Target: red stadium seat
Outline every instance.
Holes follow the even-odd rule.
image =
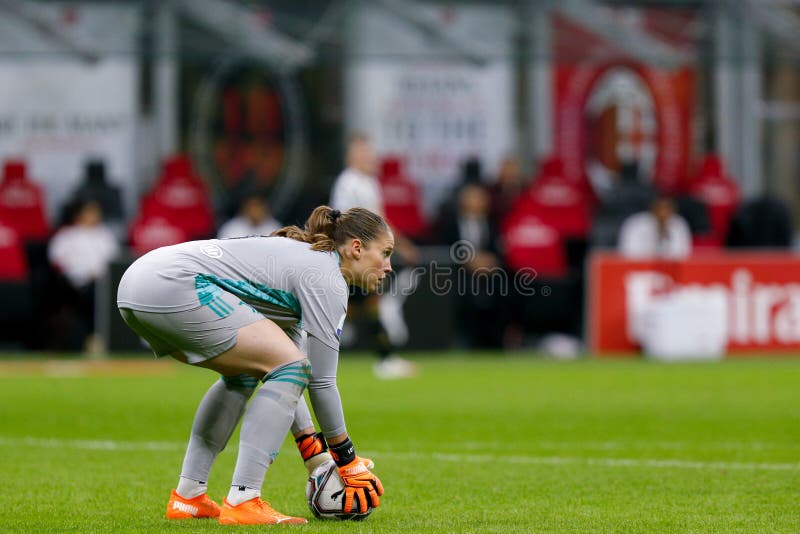
[[[413,239],[421,239],[426,235],[428,226],[422,214],[419,189],[417,185],[405,176],[402,170],[401,159],[390,157],[383,161],[379,178],[386,217],[392,226],[401,233]]]
[[[720,246],[724,244],[733,215],[741,202],[741,194],[738,184],[726,175],[722,160],[715,154],[709,154],[703,161],[697,176],[690,185],[690,194],[705,204],[708,210],[711,226],[711,234],[703,239],[703,244],[709,246]]]
[[[563,241],[558,229],[534,215],[521,211],[514,211],[503,222],[501,233],[505,252],[504,256],[506,263],[512,271],[519,271],[523,269],[534,269],[538,276],[544,278],[564,278],[568,273],[568,265]]]
[[[512,209],[513,212],[524,212],[536,216],[543,221],[557,229],[562,237],[586,237],[590,227],[590,210],[591,200],[587,197],[585,189],[577,182],[564,176],[563,161],[555,156],[545,160],[542,164],[538,175],[528,188],[520,197]]]
[[[25,281],[28,277],[29,272],[28,265],[23,244],[20,239],[16,230],[10,225],[0,221],[0,282],[18,282]]]
[[[141,214],[133,224],[130,233],[130,239],[131,247],[135,255],[139,256],[157,248],[187,241],[189,238],[186,232],[181,228],[173,224],[169,219],[155,215],[147,215]]]
[[[564,176],[562,160],[553,156],[543,162],[538,176],[514,203],[502,226],[506,262],[512,270],[532,268],[543,278],[562,278],[568,275],[570,270],[569,243],[586,238],[591,224],[590,211],[591,202],[581,184]]]
[[[163,218],[183,230],[190,240],[209,237],[214,234],[214,220],[210,197],[207,187],[195,173],[188,158],[184,156],[176,156],[166,161],[162,175],[148,195],[142,201],[142,214],[146,217],[154,216]]]
[[[29,266],[24,246],[16,231],[10,224],[0,221],[0,339],[5,343],[11,341],[15,346],[19,346],[27,336],[32,324],[33,300],[32,285]]]
[[[38,185],[30,181],[27,176],[25,162],[16,160],[9,160],[5,162],[2,182],[0,182],[0,216],[15,229],[21,241],[42,241],[48,238],[49,229],[45,213],[45,205],[42,190]]]

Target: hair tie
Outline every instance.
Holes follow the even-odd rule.
[[[329,215],[329,220],[330,218],[331,223],[336,223],[338,219],[342,214],[341,211],[337,210],[332,210]]]

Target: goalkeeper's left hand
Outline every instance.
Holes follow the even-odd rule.
[[[381,481],[366,466],[364,460],[357,456],[351,462],[342,466],[338,466],[338,470],[345,487],[345,497],[343,509],[343,513],[348,513],[353,512],[355,497],[358,496],[359,513],[366,513],[369,506],[376,509],[380,504],[380,496],[383,495],[384,491]]]
[[[359,513],[366,513],[370,505],[373,509],[380,505],[380,497],[384,492],[382,484],[378,478],[367,467],[372,461],[368,459],[363,459],[357,456],[352,442],[349,437],[345,437],[344,441],[329,447],[330,454],[337,465],[339,473],[345,487],[345,499],[343,505],[343,513],[349,513],[353,512],[355,498],[358,497]]]

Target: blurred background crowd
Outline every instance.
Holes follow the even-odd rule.
[[[674,262],[731,249],[796,250],[796,223],[800,200],[800,3],[788,0],[636,0],[399,1],[318,0],[313,2],[208,0],[81,2],[9,0],[0,4],[0,330],[4,347],[41,350],[127,350],[114,305],[115,279],[133,259],[157,247],[194,239],[268,234],[282,225],[302,222],[315,205],[331,202],[331,187],[341,171],[351,168],[378,181],[386,218],[409,245],[398,248],[396,287],[406,284],[414,267],[435,262],[454,267],[453,278],[478,272],[535,273],[532,293],[484,276],[470,289],[442,297],[417,281],[413,295],[387,300],[382,318],[396,345],[418,348],[540,348],[557,353],[574,354],[584,345],[587,262],[597,250],[613,251],[625,258]],[[349,157],[348,138],[357,132],[367,145],[366,157]],[[453,258],[453,245],[470,244],[468,259]],[[367,336],[355,335],[345,341],[359,347]]]

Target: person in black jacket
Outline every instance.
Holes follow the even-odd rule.
[[[490,216],[491,205],[489,192],[483,185],[468,182],[460,188],[456,197],[455,211],[448,216],[443,214],[440,226],[440,242],[451,246],[451,258],[456,265],[456,278],[452,289],[457,292],[456,305],[456,314],[459,332],[464,343],[472,348],[501,347],[505,323],[502,312],[503,282],[508,280],[500,260],[496,239],[498,234]]]
[[[732,218],[727,238],[727,246],[731,248],[788,248],[792,246],[793,232],[793,223],[790,211],[784,202],[777,198],[767,195],[758,198],[749,200],[743,203]]]

